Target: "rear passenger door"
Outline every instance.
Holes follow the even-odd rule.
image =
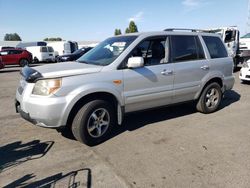
[[[179,35],[172,35],[171,38],[171,60],[174,65],[174,94],[173,101],[174,103],[186,101],[194,99],[196,94],[201,89],[202,85],[202,80],[209,72],[209,61],[205,58],[205,54],[198,36],[186,35],[187,36]]]
[[[0,54],[1,52],[1,56],[2,60],[6,65],[11,64],[11,60],[10,62],[11,58],[10,60],[10,55],[8,55],[8,51],[1,51]]]

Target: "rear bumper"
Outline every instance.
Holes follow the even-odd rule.
[[[233,76],[228,77],[224,78],[224,91],[223,92],[227,90],[231,90],[233,88],[235,81],[235,77]]]

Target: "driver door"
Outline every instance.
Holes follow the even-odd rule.
[[[173,64],[168,61],[169,48],[168,37],[164,36],[165,37],[150,38],[145,40],[138,45],[131,53],[131,57],[139,56],[144,58],[144,66],[142,67],[131,69],[126,68],[123,70],[124,82],[124,89],[125,111],[127,112],[140,110],[150,108],[171,104],[173,96],[173,83],[174,79],[173,72]]]

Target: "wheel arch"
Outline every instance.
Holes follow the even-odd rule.
[[[195,99],[199,99],[202,93],[207,86],[212,83],[218,83],[222,89],[222,91],[224,91],[223,80],[221,77],[216,77],[212,78],[208,80],[207,79],[207,83],[206,81],[199,93],[196,94]]]
[[[116,112],[117,112],[117,106],[120,105],[119,101],[116,97],[116,96],[109,92],[103,91],[105,92],[96,92],[88,94],[82,97],[75,102],[68,115],[67,119],[66,126],[70,127],[72,124],[74,118],[76,114],[82,106],[88,102],[96,99],[100,99],[111,102],[111,103],[114,107]]]

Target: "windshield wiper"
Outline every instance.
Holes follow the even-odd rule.
[[[90,64],[88,62],[84,61],[78,61],[77,62],[86,64]]]

